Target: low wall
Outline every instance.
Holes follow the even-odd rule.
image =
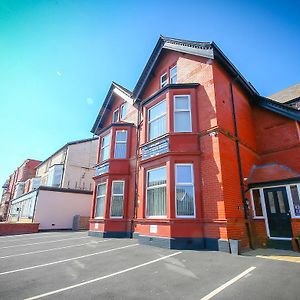
[[[39,223],[7,223],[1,222],[0,225],[0,235],[13,235],[20,234],[33,233],[37,233],[39,228]]]

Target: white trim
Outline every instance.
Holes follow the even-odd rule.
[[[278,237],[269,237],[269,239],[274,240],[292,240],[292,238],[288,238]]]
[[[250,190],[250,196],[252,209],[253,215],[253,219],[262,219],[266,218],[264,216],[263,208],[262,211],[263,216],[262,214],[262,216],[258,216],[257,217],[256,212],[253,196],[253,190],[258,190],[260,195],[260,203],[262,208],[262,199],[261,195],[260,188],[254,188]]]
[[[176,218],[189,218],[189,219],[197,217],[196,216],[196,212],[195,195],[194,176],[194,172],[193,163],[176,163],[175,166],[175,206],[176,212],[175,210]],[[177,212],[177,185],[187,186],[191,186],[193,189],[193,206],[194,214],[189,216],[190,215],[178,215]],[[178,185],[177,180],[177,166],[190,166],[191,168],[192,182],[180,183]]]
[[[125,184],[125,180],[113,180],[111,184],[111,194],[110,211],[110,218],[113,219],[123,219],[124,217],[124,198]],[[113,197],[115,196],[122,196],[123,198],[123,209],[122,216],[111,216],[111,212]],[[123,190],[122,194],[113,194],[113,186],[115,182],[118,183],[123,183]]]
[[[177,83],[177,63],[176,65],[172,67],[169,71],[170,84],[172,84],[172,78],[176,76],[176,82],[174,82],[174,84]],[[176,75],[175,76],[171,76],[171,73],[173,69],[175,69],[176,67],[176,74],[175,72]]]
[[[166,165],[155,168],[151,168],[153,169],[146,170],[146,183],[145,181],[146,186],[145,190],[146,194],[145,197],[146,201],[145,210],[145,217],[151,219],[163,219],[167,217],[167,174],[166,175],[166,184],[163,184],[152,187],[154,186],[152,186],[148,188],[148,173],[152,171],[165,168],[167,173],[167,167]],[[161,187],[166,187],[166,214],[164,215],[158,215],[160,216],[152,215],[147,215],[148,201],[147,193],[148,189],[151,189],[158,188]]]
[[[94,214],[94,219],[104,219],[105,217],[106,205],[107,189],[107,179],[106,181],[101,183],[97,184],[96,189],[95,205]],[[98,185],[99,186],[101,185],[106,185],[105,189],[104,200],[104,211],[103,216],[96,216],[97,204],[98,198],[103,197],[103,195],[99,196],[97,196],[98,189]]]
[[[127,114],[128,105],[127,102],[124,102],[120,107],[119,119],[122,120],[124,120],[126,118]],[[125,109],[125,114],[122,118],[122,109],[125,107],[126,111]]]
[[[160,88],[161,88],[167,85],[168,83],[168,76],[167,72],[163,74],[160,76]],[[166,75],[166,81],[162,82],[162,78]]]
[[[118,122],[119,120],[119,108],[118,108],[114,110],[113,114],[112,123]],[[118,120],[114,121],[114,116],[117,111],[117,119]]]
[[[109,159],[110,159],[111,155],[111,145],[112,135],[112,131],[108,132],[105,136],[104,134],[101,138],[100,155],[100,161],[101,163]],[[102,150],[108,147],[109,149],[109,154],[108,158],[104,159],[103,160],[102,154]],[[106,137],[109,136],[109,144],[107,146],[103,147],[103,142],[105,137]]]
[[[166,99],[164,99],[162,100],[156,104],[147,109],[147,139],[148,141],[152,141],[152,140],[157,138],[165,134],[166,134],[167,130],[167,106]],[[166,116],[166,131],[160,135],[152,138],[151,140],[150,138],[150,124],[154,121],[155,121],[159,119],[164,116]],[[157,116],[151,120],[150,119],[150,111],[157,106],[163,103],[164,101],[166,106],[165,112]]]
[[[174,95],[173,100],[174,116],[174,132],[191,132],[193,131],[192,124],[191,104],[191,96],[189,95],[182,95],[176,94],[178,95]],[[175,130],[176,124],[176,116],[175,118],[176,113],[180,113],[181,112],[188,112],[190,117],[190,130],[188,131],[177,131]],[[187,97],[188,99],[188,109],[176,109],[176,103],[175,105],[176,99],[182,97]]]
[[[127,157],[127,145],[128,135],[128,131],[126,130],[116,130],[115,133],[115,140],[114,155],[114,159],[126,159]],[[126,146],[126,150],[125,157],[116,158],[115,156],[116,154],[116,148],[117,144],[125,144]],[[125,141],[117,141],[117,132],[126,132],[126,137]]]

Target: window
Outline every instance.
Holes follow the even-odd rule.
[[[148,115],[149,123],[149,140],[151,140],[166,133],[166,101],[164,100],[159,103],[153,107],[149,109]]]
[[[154,216],[166,216],[166,167],[163,167],[155,169],[150,170],[147,172],[146,193],[146,197],[147,201],[146,206],[147,207],[146,211],[146,215],[151,217]]]
[[[54,165],[49,169],[48,176],[47,186],[60,187],[62,177],[63,173],[63,165]]]
[[[127,103],[123,103],[125,104],[121,105],[120,112],[120,117],[122,121],[126,116],[127,112]]]
[[[123,216],[124,195],[124,181],[113,181],[112,184],[112,194],[111,205],[110,216],[114,218],[122,218]]]
[[[254,217],[263,217],[263,215],[261,203],[260,190],[258,189],[253,189],[252,192],[252,201]]]
[[[118,109],[114,111],[113,116],[113,123],[118,122],[119,116],[119,110]]]
[[[170,69],[170,83],[173,84],[177,83],[177,66],[174,66],[174,67]]]
[[[115,147],[114,158],[126,158],[127,139],[127,131],[123,130],[117,130],[116,132]]]
[[[300,217],[300,203],[299,194],[298,190],[297,185],[291,185],[290,187],[292,199],[294,207],[294,212],[296,217]]]
[[[167,85],[168,81],[167,80],[167,73],[163,74],[160,78],[160,86],[161,88]]]
[[[175,164],[176,172],[176,217],[195,217],[194,188],[194,183],[193,166],[190,164]]]
[[[101,161],[102,161],[106,160],[110,158],[110,134],[108,134],[102,138],[101,149],[101,151],[100,155]]]
[[[189,94],[184,96],[174,96],[174,131],[177,132],[192,132],[191,113],[190,98]]]
[[[95,217],[96,218],[102,218],[104,217],[105,209],[106,188],[106,183],[102,183],[97,186],[96,200]]]

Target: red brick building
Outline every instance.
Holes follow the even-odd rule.
[[[95,180],[94,202],[91,212],[90,235],[117,237],[135,237],[142,243],[172,248],[188,248],[229,250],[229,239],[240,239],[243,247],[256,246],[277,242],[276,246],[290,246],[295,237],[300,234],[300,113],[297,109],[261,96],[214,43],[198,42],[174,39],[161,36],[156,45],[132,93],[113,82],[92,129],[93,133],[99,136],[99,152]]]

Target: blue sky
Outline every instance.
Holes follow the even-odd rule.
[[[160,34],[173,37],[201,41],[209,41],[214,40],[241,72],[256,88],[261,94],[266,96],[296,83],[300,82],[300,32],[300,1],[177,1],[142,1],[38,0],[0,0],[0,184],[2,185],[10,173],[27,158],[44,160],[66,142],[91,136],[90,130],[112,80],[132,90]]]

